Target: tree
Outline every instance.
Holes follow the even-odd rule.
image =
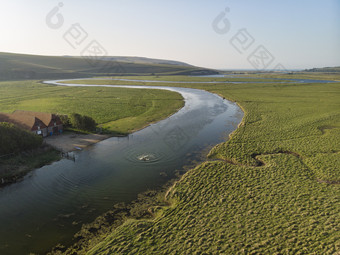
[[[81,115],[77,113],[72,113],[70,116],[69,121],[73,128],[80,129],[78,130],[94,131],[96,128],[97,124],[94,119],[90,117],[85,115]]]

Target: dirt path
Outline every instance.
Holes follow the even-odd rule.
[[[54,136],[48,137],[44,139],[45,143],[52,146],[54,148],[63,152],[68,152],[73,151],[78,149],[76,147],[80,148],[84,148],[90,145],[98,142],[108,138],[109,137],[108,135],[90,134],[77,134],[71,133],[69,134],[65,134]]]

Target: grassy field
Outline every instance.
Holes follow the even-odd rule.
[[[0,82],[0,112],[11,112],[15,110],[25,110],[56,113],[63,114],[69,114],[74,112],[94,118],[103,128],[112,133],[126,134],[147,125],[148,123],[160,120],[172,114],[182,107],[184,103],[182,97],[177,93],[168,91],[114,88],[91,88],[63,87],[51,86],[42,84],[37,81],[7,81],[5,82]]]
[[[216,93],[237,102],[246,113],[241,125],[232,135],[230,140],[215,147],[209,154],[209,160],[186,173],[170,190],[166,197],[169,203],[168,207],[158,208],[154,219],[138,220],[130,219],[110,233],[102,236],[102,242],[93,242],[88,254],[335,254],[340,251],[340,170],[340,83],[316,84],[312,83],[300,84],[259,83],[255,84],[177,84],[177,86],[200,88]]]

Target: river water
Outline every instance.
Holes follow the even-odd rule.
[[[223,99],[215,94],[200,90],[186,88],[143,86],[142,88],[165,89],[181,93],[185,100],[185,106],[178,112],[166,119],[151,125],[144,129],[125,137],[111,138],[93,145],[81,151],[74,152],[75,161],[64,159],[47,166],[34,170],[21,181],[0,189],[0,254],[26,254],[33,252],[42,254],[58,243],[69,243],[75,233],[80,230],[82,224],[91,222],[99,215],[111,209],[114,204],[120,202],[132,202],[140,192],[159,187],[175,176],[176,173],[184,167],[205,160],[201,153],[226,140],[229,134],[236,129],[243,116],[242,112],[236,104]],[[122,87],[141,88],[141,86],[124,86]],[[123,86],[101,85],[107,87],[121,87]],[[58,81],[50,81],[54,84],[58,86]]]

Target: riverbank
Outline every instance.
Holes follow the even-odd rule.
[[[22,152],[15,155],[11,155],[10,157],[0,159],[0,187],[3,187],[21,180],[30,172],[35,169],[54,162],[60,160],[61,158],[60,152],[47,145],[44,145],[39,148],[34,150]]]
[[[89,134],[84,134],[69,133],[65,134],[47,137],[45,138],[42,146],[34,150],[26,151],[0,159],[0,187],[2,187],[19,181],[30,172],[36,169],[52,163],[61,159],[63,153],[84,149],[86,147],[99,142],[110,137],[109,135]]]
[[[88,134],[67,133],[56,136],[45,137],[44,142],[57,150],[64,153],[83,149],[90,145],[97,143],[101,141],[110,137],[109,135],[95,134]]]
[[[112,209],[99,216],[92,222],[87,224],[83,224],[81,230],[74,235],[73,241],[68,247],[61,244],[56,245],[48,254],[50,255],[73,254],[85,254],[90,248],[99,243],[113,231],[128,221],[148,220],[152,220],[159,216],[166,207],[172,206],[171,202],[166,197],[171,187],[181,178],[179,174],[178,177],[169,181],[156,190],[149,190],[138,195],[138,198],[130,203],[119,203],[112,206]]]

